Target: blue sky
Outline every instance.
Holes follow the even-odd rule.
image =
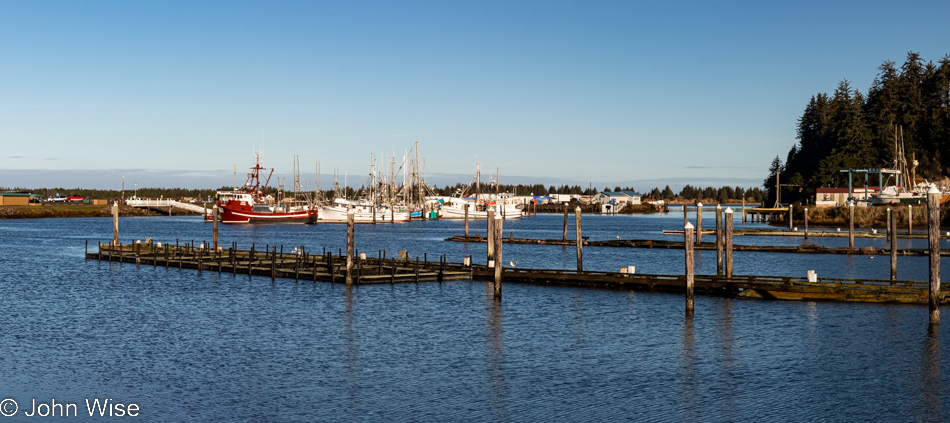
[[[795,141],[795,124],[812,94],[831,92],[842,78],[866,92],[884,59],[902,63],[909,50],[933,62],[950,53],[949,2],[817,2],[461,1],[138,2],[0,0],[0,186],[118,188],[124,175],[127,185],[213,187],[231,184],[233,163],[241,172],[252,163],[252,149],[264,139],[264,165],[288,175],[296,153],[306,174],[319,161],[324,174],[347,172],[349,184],[358,184],[369,170],[370,154],[402,155],[418,140],[429,179],[439,184],[469,181],[478,161],[484,170],[500,168],[502,181],[605,186],[630,185],[642,190],[665,185],[760,185],[772,158],[785,155]]]

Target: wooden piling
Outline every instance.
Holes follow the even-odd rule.
[[[913,219],[912,205],[908,204],[907,210],[908,228],[908,239],[910,239],[910,235],[912,235]]]
[[[685,228],[685,226],[688,222],[688,215],[687,206],[685,203],[682,207],[683,212],[683,216],[684,222],[683,224]]]
[[[468,203],[464,204],[464,212],[465,232],[465,236],[469,238],[469,206],[471,206]]]
[[[891,228],[896,228],[897,218],[897,213],[890,213],[890,209],[888,209],[888,213],[889,223],[888,221],[890,244],[890,280],[896,281],[897,263],[897,232]]]
[[[355,220],[354,210],[350,209],[347,214],[347,225],[346,268],[345,282],[347,286],[352,285],[353,281],[352,273],[353,267],[354,232]]]
[[[219,208],[216,203],[213,207],[213,247],[216,252],[218,245],[218,228],[219,212]]]
[[[686,312],[687,316],[692,316],[694,309],[694,262],[693,239],[693,235],[694,229],[691,223],[687,223],[684,227],[685,265],[686,301]]]
[[[569,206],[565,204],[564,211],[563,222],[563,226],[562,241],[566,241],[567,232],[568,228],[568,218]]]
[[[716,240],[717,262],[717,275],[723,275],[723,234],[722,221],[723,215],[721,205],[717,205],[715,214],[716,218]]]
[[[939,313],[940,287],[940,218],[939,206],[942,195],[939,189],[935,187],[931,187],[927,193],[928,229],[929,253],[929,279],[930,283],[929,298],[929,321],[931,325],[939,325],[940,317]]]
[[[727,278],[731,278],[733,271],[733,212],[731,207],[726,209],[724,213],[725,225],[725,270]]]
[[[849,248],[853,250],[854,248],[854,203],[849,204]]]
[[[789,231],[793,231],[793,208],[791,204],[789,204],[788,211],[788,223]]]
[[[118,237],[119,239],[119,226],[118,222],[119,212],[118,203],[117,201],[113,203],[112,213],[113,215],[113,246],[117,246],[119,242]]]
[[[583,249],[582,228],[582,224],[581,209],[578,205],[575,209],[575,225],[576,239],[577,271],[582,273],[583,269]]]
[[[746,223],[746,216],[745,197],[743,194],[741,213],[742,213],[741,218],[741,223],[744,224]]]
[[[502,275],[503,269],[502,254],[503,244],[502,240],[503,228],[503,221],[500,215],[496,215],[495,218],[494,228],[495,232],[494,240],[495,244],[495,256],[494,279],[494,297],[496,300],[501,298],[502,290]]]
[[[490,266],[494,259],[494,240],[495,236],[494,227],[494,220],[495,212],[493,208],[488,208],[487,213],[487,231],[486,235],[487,245],[487,252],[486,263]]]
[[[703,203],[699,202],[696,209],[696,220],[695,235],[697,244],[701,242],[702,230],[702,213]]]

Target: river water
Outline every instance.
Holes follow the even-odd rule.
[[[681,295],[506,284],[502,303],[493,302],[491,284],[470,281],[345,287],[335,285],[83,260],[84,245],[112,239],[110,218],[0,220],[0,290],[0,397],[18,403],[16,419],[29,421],[33,403],[76,403],[78,417],[89,419],[85,399],[138,405],[138,419],[149,421],[669,421],[945,421],[950,409],[950,322],[928,334],[927,306],[764,301],[697,297],[694,319],[686,320]],[[461,220],[357,226],[356,248],[374,258],[383,249],[390,257],[405,249],[413,257],[445,255],[453,262],[470,255],[484,264],[485,245],[442,241],[464,231]],[[798,255],[736,252],[734,273],[802,276],[810,269],[823,276],[887,279],[890,265],[887,256]],[[222,245],[305,247],[312,253],[345,248],[345,226],[323,224],[283,226],[221,226]],[[682,213],[641,216],[584,216],[583,233],[591,239],[681,239],[660,231],[682,228]],[[585,270],[614,270],[633,264],[639,273],[683,273],[683,251],[589,247],[584,250]],[[120,218],[120,241],[199,242],[211,240],[211,226],[196,217]],[[504,245],[503,258],[519,267],[575,269],[574,247]],[[541,215],[504,223],[504,233],[518,237],[561,238],[563,216]],[[899,257],[900,279],[927,280],[927,257]],[[736,243],[798,245],[803,240],[785,237],[736,237]],[[698,251],[697,274],[715,273],[715,252]],[[847,245],[846,239],[812,239],[829,247]],[[901,247],[926,248],[926,240],[901,241]],[[858,246],[883,246],[886,241],[857,239]],[[483,221],[472,223],[471,233],[485,233]],[[573,215],[568,236],[573,238]]]

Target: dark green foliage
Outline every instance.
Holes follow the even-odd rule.
[[[918,179],[934,180],[946,176],[949,170],[944,161],[950,152],[950,56],[945,56],[937,64],[924,62],[918,53],[909,52],[903,65],[898,69],[893,61],[886,61],[878,68],[879,72],[866,95],[853,88],[847,80],[840,81],[832,96],[822,93],[812,96],[798,122],[797,135],[799,142],[790,149],[784,166],[777,155],[762,185],[769,191],[767,203],[775,199],[775,170],[781,171],[782,203],[799,201],[813,194],[817,187],[844,187],[847,183],[847,174],[838,171],[850,168],[891,168],[895,167],[894,144],[895,136],[903,135],[908,163],[914,158],[920,162],[915,172]],[[785,187],[785,183],[802,185],[800,187]],[[863,180],[855,180],[855,184],[863,184]]]

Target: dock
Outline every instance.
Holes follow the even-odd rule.
[[[890,255],[890,249],[870,247],[852,249],[847,247],[828,247],[812,244],[807,244],[796,246],[773,246],[743,245],[735,244],[733,247],[734,251],[749,251],[779,253],[821,254],[885,255]],[[631,240],[590,240],[582,241],[583,246],[602,247],[674,249],[684,250],[684,241],[629,239]],[[502,243],[515,244],[576,246],[576,240],[522,238],[504,237]],[[480,236],[454,236],[444,239],[447,241],[485,243],[487,238]],[[925,256],[929,254],[929,249],[897,249],[896,254],[900,256]],[[694,248],[698,250],[716,250],[716,244],[712,242],[694,243]],[[941,256],[950,256],[950,251],[941,251]]]
[[[301,249],[292,253],[283,253],[275,246],[267,246],[264,251],[238,249],[232,244],[231,248],[211,249],[192,245],[174,245],[148,242],[119,245],[100,244],[97,251],[89,252],[87,243],[86,259],[170,268],[188,269],[234,275],[249,275],[301,281],[344,283],[346,256],[325,251],[313,255]],[[811,282],[806,278],[746,275],[695,275],[694,287],[697,294],[735,298],[788,300],[926,304],[929,299],[929,282],[832,278],[817,278]],[[437,261],[413,260],[407,257],[387,258],[383,256],[368,258],[358,253],[354,258],[354,284],[415,283],[453,281],[494,281],[495,268],[472,264],[470,256],[462,263],[448,261],[443,255]],[[505,268],[501,269],[504,282],[655,292],[683,293],[686,288],[686,276],[593,271]],[[949,301],[946,295],[941,295],[938,301],[945,304]],[[948,292],[950,285],[943,283],[942,292]]]

